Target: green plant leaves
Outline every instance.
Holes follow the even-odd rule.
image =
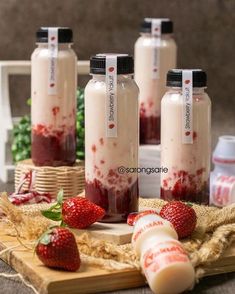
[[[77,123],[76,122],[76,127],[77,143],[76,141],[77,148],[76,155],[78,159],[84,160],[85,156],[85,120],[84,122],[85,117],[85,113],[84,108],[85,110],[84,99],[84,89],[80,88],[78,88],[77,95],[77,109],[78,109],[76,117]]]
[[[11,148],[14,162],[17,162],[31,157],[31,120],[29,116],[25,116],[23,117],[22,117],[18,124],[14,126],[13,131],[13,140]]]

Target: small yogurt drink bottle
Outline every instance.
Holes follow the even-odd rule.
[[[205,91],[206,85],[206,73],[201,70],[182,70],[170,70],[167,75],[167,82],[168,90],[164,96],[161,103],[161,166],[168,168],[167,172],[161,174],[161,198],[168,201],[173,200],[178,200],[187,201],[205,204],[209,204],[209,192],[208,185],[209,185],[211,145],[211,104],[210,99]]]
[[[166,91],[165,80],[166,75],[169,69],[176,67],[176,63],[177,47],[172,35],[173,31],[173,24],[171,20],[167,19],[163,19],[145,18],[141,26],[140,34],[141,34],[135,44],[135,79],[140,91],[139,97],[140,109],[140,144],[160,144],[160,111],[161,99]]]
[[[129,213],[138,210],[138,179],[136,171],[133,170],[138,167],[138,146],[139,142],[138,133],[138,88],[133,78],[134,64],[132,56],[124,54],[99,54],[90,58],[90,70],[92,78],[88,83],[85,89],[85,156],[86,160],[85,165],[85,194],[88,199],[102,207],[106,210],[106,215],[102,221],[107,222],[119,222],[124,221]],[[132,167],[132,172],[128,173],[127,169]]]
[[[77,78],[77,58],[75,53],[71,47],[72,41],[72,30],[68,28],[52,28],[42,27],[37,32],[37,47],[34,51],[31,57],[31,89],[32,105],[31,109],[32,121],[32,159],[35,165],[40,166],[54,166],[73,165],[76,158],[76,100]]]
[[[212,157],[212,160],[214,164],[214,169],[211,173],[210,178],[210,204],[220,207],[226,206],[235,203],[235,136],[229,136],[223,135],[225,136],[220,136]]]
[[[132,246],[136,253],[140,258],[140,264],[143,272],[153,293],[160,294],[178,294],[192,287],[195,281],[195,272],[187,254],[184,249],[182,244],[178,240],[178,235],[171,223],[154,213],[144,214],[140,213],[137,217],[133,232],[132,241]]]

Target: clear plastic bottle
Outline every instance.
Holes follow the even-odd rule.
[[[214,164],[214,169],[211,173],[210,180],[210,204],[216,206],[221,207],[235,203],[235,136],[229,136],[223,135],[225,136],[220,136],[217,144],[213,154],[212,160]]]
[[[206,73],[201,70],[170,70],[167,75],[167,82],[168,90],[164,96],[161,103],[161,166],[165,167],[169,170],[161,175],[161,198],[167,200],[180,200],[208,204],[209,202],[209,185],[211,144],[211,104],[210,99],[205,91],[206,85]]]
[[[77,78],[77,58],[75,53],[71,47],[72,41],[72,30],[68,28],[50,28],[42,27],[37,32],[37,47],[34,51],[31,57],[31,89],[32,105],[31,109],[32,119],[32,159],[35,165],[40,166],[54,166],[73,165],[76,159],[76,100]]]
[[[168,19],[159,19],[145,18],[141,26],[140,34],[141,34],[135,44],[135,79],[140,91],[139,97],[140,107],[140,144],[160,144],[160,111],[161,100],[166,90],[165,79],[168,70],[176,67],[176,63],[177,47],[172,35],[173,31],[173,23]]]
[[[99,54],[91,58],[91,66],[90,71],[93,77],[88,83],[85,89],[85,156],[86,160],[85,167],[86,173],[85,177],[86,179],[85,194],[88,199],[106,209],[106,215],[103,220],[105,222],[117,222],[124,221],[129,213],[138,210],[138,179],[137,174],[133,169],[128,172],[127,168],[138,168],[138,88],[133,78],[133,57],[123,54]]]

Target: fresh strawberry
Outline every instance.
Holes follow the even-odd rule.
[[[171,222],[175,229],[178,234],[179,239],[187,237],[191,235],[195,229],[197,220],[197,217],[195,211],[191,206],[179,201],[172,201],[163,206],[160,212],[160,216]]]
[[[141,217],[148,214],[156,214],[158,213],[154,210],[146,210],[141,212],[137,213],[139,212],[134,212],[129,214],[127,220],[127,224],[131,226],[134,226],[137,220]]]
[[[105,214],[105,210],[99,206],[93,203],[87,199],[83,197],[75,197],[67,199],[63,202],[63,192],[62,190],[58,193],[57,200],[58,202],[47,210],[42,211],[43,215],[48,218],[55,221],[62,221],[61,225],[65,224],[73,228],[82,229],[88,227],[95,222],[102,219]]]
[[[68,226],[79,229],[87,228],[88,227],[95,222],[102,219],[104,217],[105,213],[104,209],[88,200],[88,199],[81,197],[73,197],[75,198],[70,198],[64,201],[62,205],[62,218],[63,220]]]
[[[133,212],[129,214],[127,218],[127,224],[131,226],[134,226],[135,222],[135,219],[138,214],[138,212]]]
[[[68,271],[77,271],[79,268],[81,263],[78,249],[74,235],[68,229],[60,227],[52,227],[41,236],[36,247],[36,253],[38,257],[42,262],[42,263],[48,267],[62,269]]]

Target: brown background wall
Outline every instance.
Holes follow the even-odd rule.
[[[218,122],[219,133],[224,132],[230,133],[234,132],[235,118],[235,31],[235,0],[97,0],[9,0],[5,1],[0,0],[0,60],[6,60],[29,59],[34,47],[34,38],[35,32],[39,26],[71,26],[74,31],[74,47],[80,59],[88,59],[90,55],[100,52],[124,52],[133,53],[133,46],[138,34],[139,23],[144,16],[157,17],[169,17],[175,22],[175,37],[178,44],[178,66],[186,68],[204,68],[208,74],[208,91],[213,102],[213,118],[214,124]],[[13,77],[11,81],[12,106],[14,115],[21,115],[28,111],[25,102],[30,94],[29,78],[23,77]]]

